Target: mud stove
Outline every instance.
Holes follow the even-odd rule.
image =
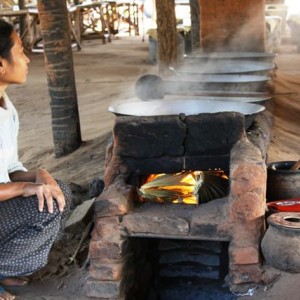
[[[265,212],[266,170],[265,159],[269,138],[269,119],[265,113],[258,114],[250,121],[242,114],[234,112],[223,112],[210,114],[139,117],[129,116],[117,116],[113,131],[113,140],[106,150],[105,189],[95,202],[95,220],[89,252],[91,261],[90,270],[90,277],[87,283],[88,296],[100,299],[176,299],[199,299],[195,295],[199,295],[198,284],[206,281],[208,286],[214,280],[226,281],[230,290],[238,292],[246,289],[260,282],[262,277],[260,242],[265,229]],[[204,204],[194,205],[150,202],[142,203],[138,201],[138,190],[144,178],[150,174],[175,173],[184,170],[209,170],[218,168],[224,170],[229,175],[229,190],[227,195]]]

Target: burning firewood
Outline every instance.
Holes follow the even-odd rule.
[[[205,203],[217,198],[221,198],[226,196],[228,187],[228,179],[223,171],[196,171],[192,172],[183,172],[172,174],[155,174],[149,176],[145,184],[142,185],[139,190],[139,195],[141,202],[146,202],[151,201],[161,203],[175,203],[196,204]]]

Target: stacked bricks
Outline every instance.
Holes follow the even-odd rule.
[[[266,168],[263,156],[266,152],[267,142],[254,143],[248,139],[243,126],[243,118],[237,114],[210,114],[210,120],[219,121],[223,124],[224,131],[221,135],[209,133],[210,125],[203,131],[203,127],[208,121],[208,116],[186,118],[182,116],[162,119],[158,118],[141,119],[132,117],[119,117],[114,128],[113,143],[107,147],[105,172],[104,177],[105,189],[95,202],[94,227],[89,252],[91,261],[90,272],[90,277],[87,283],[87,295],[99,299],[125,299],[132,290],[136,290],[135,285],[139,284],[140,266],[144,266],[143,270],[147,269],[142,257],[136,253],[143,253],[143,245],[139,246],[135,238],[130,238],[128,232],[124,232],[124,227],[122,223],[124,216],[133,211],[137,196],[136,187],[127,183],[131,175],[135,170],[139,174],[147,174],[163,172],[169,160],[172,171],[181,171],[183,160],[179,158],[187,153],[190,158],[190,163],[195,169],[202,164],[192,159],[207,160],[207,156],[213,151],[212,160],[218,157],[219,152],[210,147],[224,145],[222,153],[225,157],[230,154],[230,193],[228,199],[228,213],[220,225],[229,235],[230,242],[229,249],[229,273],[227,277],[231,289],[238,293],[245,286],[260,283],[262,275],[260,251],[260,240],[265,230],[265,214]],[[196,135],[210,136],[210,141],[205,141],[207,147],[202,148],[204,139]],[[206,120],[201,128],[197,128],[196,123],[198,117],[200,121]],[[224,118],[235,128],[231,131]],[[158,127],[158,122],[164,123],[164,128]],[[228,134],[229,139],[221,139]],[[147,159],[151,162],[147,165]]]

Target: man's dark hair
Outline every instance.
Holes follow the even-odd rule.
[[[10,57],[11,51],[12,46],[13,48],[13,41],[11,36],[14,30],[13,26],[5,21],[1,19],[0,20],[0,56],[10,61],[11,55]]]

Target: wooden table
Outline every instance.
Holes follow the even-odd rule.
[[[27,36],[28,31],[29,27],[29,17],[28,10],[24,9],[20,10],[6,9],[0,9],[0,17],[13,25],[20,24],[22,19],[23,21],[24,19],[25,29],[24,27],[24,32],[22,33],[19,32],[21,40],[24,42]]]
[[[38,47],[38,43],[42,40],[40,32],[39,25],[38,9],[35,7],[29,7],[28,12],[30,22],[28,27],[29,31],[28,33],[30,41],[30,48],[32,52],[42,52],[44,47]],[[81,50],[82,46],[81,45],[80,28],[79,19],[79,12],[76,6],[69,6],[68,9],[68,19],[70,31],[71,31],[72,47],[77,47],[78,50]]]
[[[134,31],[135,35],[139,35],[138,9],[138,5],[133,1],[121,1],[103,0],[101,1],[92,1],[94,2],[87,1],[81,4],[77,5],[77,7],[80,11],[81,21],[81,37],[85,36],[87,37],[92,34],[95,34],[103,39],[103,43],[105,43],[105,35],[108,35],[108,41],[111,42],[111,36],[119,32],[119,27],[121,23],[125,23],[128,27],[127,31],[131,36],[131,32]]]
[[[38,44],[42,39],[40,32],[39,25],[38,9],[35,7],[28,7],[30,8],[20,10],[4,9],[0,10],[0,18],[3,18],[15,26],[18,22],[20,25],[20,19],[23,18],[25,25],[24,32],[20,33],[20,37],[23,43],[25,48],[32,52],[42,52],[44,47],[38,47]],[[71,46],[75,46],[79,51],[81,48],[81,40],[80,31],[79,12],[76,6],[68,7],[68,19],[71,33],[71,37],[74,42]]]
[[[139,34],[139,9],[138,4],[134,2],[136,1],[131,0],[133,1],[118,1],[117,4],[117,10],[119,18],[119,22],[123,22],[127,24],[128,28],[128,32],[131,37],[132,31],[134,31],[134,34],[138,36]]]
[[[105,35],[107,31],[108,37],[108,41],[111,42],[111,33],[110,29],[109,20],[105,16],[105,2],[98,1],[96,2],[86,2],[82,4],[76,5],[79,12],[80,34],[82,39],[84,35],[95,34],[102,39],[104,44],[106,42]]]

